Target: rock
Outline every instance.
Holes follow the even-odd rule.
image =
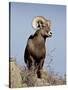
[[[16,63],[16,62],[15,58],[11,58],[10,62],[9,63],[10,66],[9,71],[9,87],[12,88],[22,87],[21,81],[22,83],[22,81],[20,73],[21,72]]]

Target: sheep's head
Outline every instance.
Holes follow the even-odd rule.
[[[51,21],[46,19],[45,18],[41,16],[38,16],[34,18],[32,22],[32,25],[35,30],[40,30],[42,35],[42,36],[47,37],[51,37],[52,36],[52,32],[50,30],[51,25]]]

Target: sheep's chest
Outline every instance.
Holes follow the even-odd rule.
[[[45,57],[45,44],[41,43],[38,43],[34,45],[34,50],[33,51],[35,55],[38,59],[39,58],[43,57],[41,58]]]
[[[39,59],[40,58],[44,58],[46,53],[45,44],[45,42],[40,42],[36,41],[36,42],[31,41],[30,44],[30,51],[31,55]]]

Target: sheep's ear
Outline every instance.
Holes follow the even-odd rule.
[[[40,16],[38,16],[34,18],[32,22],[32,27],[36,30],[40,29],[41,28],[41,24],[40,23],[40,27],[38,23],[40,20],[42,23],[46,23],[44,22],[46,21],[44,17]]]

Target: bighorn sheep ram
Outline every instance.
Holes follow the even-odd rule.
[[[45,45],[46,39],[47,37],[51,37],[52,36],[52,32],[50,32],[50,28],[51,24],[50,20],[48,20],[45,18],[41,16],[38,16],[34,18],[32,22],[32,24],[33,28],[37,31],[32,35],[30,35],[30,37],[28,39],[27,44],[25,50],[24,56],[24,60],[29,70],[31,70],[32,66],[34,66],[34,71],[35,69],[38,78],[41,78],[41,71],[43,67],[44,61],[46,54],[46,49]]]

